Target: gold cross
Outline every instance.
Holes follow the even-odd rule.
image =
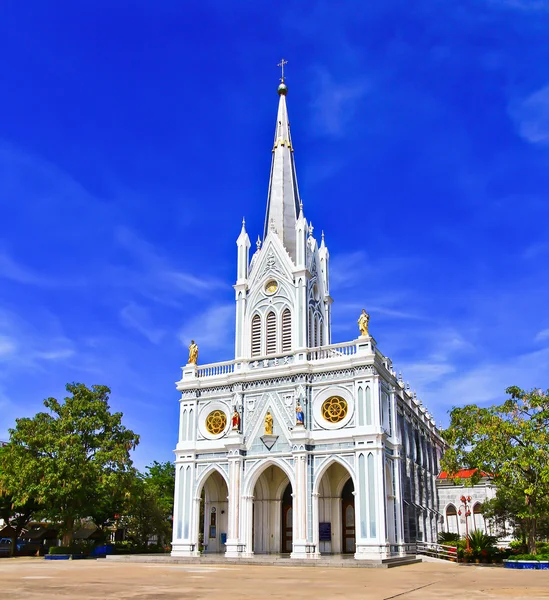
[[[289,63],[283,59],[282,59],[280,63],[278,63],[277,67],[281,67],[282,72],[282,76],[280,79],[281,82],[284,82],[284,66]]]

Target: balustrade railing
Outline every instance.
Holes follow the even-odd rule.
[[[196,371],[196,376],[201,378],[205,377],[209,377],[229,374],[234,372],[235,368],[235,361],[228,361],[223,363],[214,363],[209,365],[199,366]]]
[[[237,367],[239,371],[277,367],[289,365],[299,361],[316,361],[337,358],[343,358],[357,354],[357,345],[355,341],[321,347],[300,350],[290,353],[257,357],[250,359],[241,359],[197,366],[195,373],[196,377],[201,378],[218,377],[234,373]]]

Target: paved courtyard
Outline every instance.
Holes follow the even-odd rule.
[[[159,599],[176,600],[216,598],[223,599],[336,599],[387,600],[395,598],[402,600],[457,599],[526,598],[531,599],[549,599],[549,571],[516,571],[470,565],[463,566],[447,563],[425,563],[390,569],[326,568],[214,565],[114,563],[103,560],[93,561],[50,561],[18,558],[0,560],[0,597],[7,600],[116,599]]]

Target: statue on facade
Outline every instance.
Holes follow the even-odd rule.
[[[232,416],[232,430],[240,431],[240,415],[237,409],[235,407],[235,409]]]
[[[265,417],[264,428],[264,434],[267,435],[272,435],[273,433],[273,418],[270,412],[268,410]]]
[[[362,312],[358,320],[358,326],[362,337],[369,337],[368,326],[370,317],[368,313],[366,313],[365,309],[362,309]]]
[[[304,412],[301,406],[298,401],[298,403],[296,407],[296,425],[299,425],[304,426]]]
[[[191,340],[191,344],[189,346],[189,353],[188,364],[197,364],[198,354],[198,347],[194,340]]]

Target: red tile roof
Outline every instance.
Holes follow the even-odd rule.
[[[461,469],[453,476],[462,479],[467,479],[472,477],[478,469]],[[438,479],[448,479],[449,477],[447,472],[443,471],[438,475]],[[480,471],[481,477],[490,477],[490,475],[484,471]]]

